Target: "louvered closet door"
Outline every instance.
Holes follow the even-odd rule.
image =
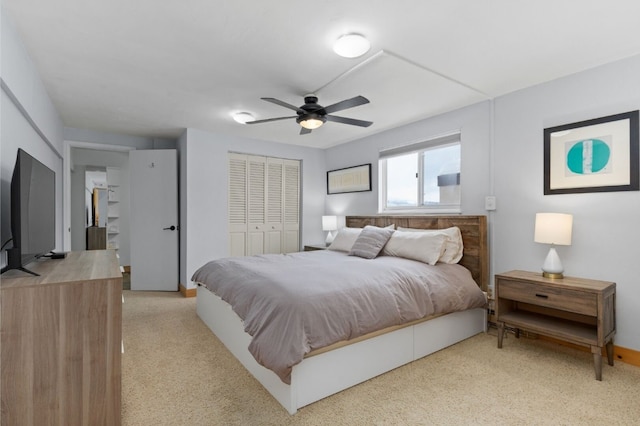
[[[299,223],[300,213],[300,161],[292,160],[283,160],[283,239],[283,252],[287,253],[300,251]]]
[[[244,256],[246,252],[247,220],[247,155],[242,155],[229,153],[228,188],[229,226],[229,256]]]
[[[266,189],[266,157],[248,156],[248,200],[247,198],[248,210],[247,245],[247,255],[265,254],[266,209],[265,203]]]
[[[283,219],[283,159],[267,158],[267,180],[266,189],[267,193],[266,200],[266,215],[265,238],[265,253],[283,253],[283,247],[282,241]]]
[[[229,153],[229,162],[228,202],[229,208],[229,254],[233,256],[256,255],[254,254],[296,252],[300,250],[299,226],[300,204],[300,162],[296,160],[285,160],[281,159]]]

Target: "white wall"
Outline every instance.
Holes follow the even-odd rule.
[[[321,229],[321,217],[324,212],[325,194],[325,174],[326,170],[323,150],[214,134],[194,129],[188,129],[178,142],[180,168],[181,240],[181,271],[180,282],[187,288],[194,288],[191,277],[195,270],[208,261],[218,258],[228,256],[228,232],[227,187],[228,151],[293,159],[302,160],[301,187],[302,204],[301,235],[301,245],[325,241]]]
[[[62,250],[62,160],[63,128],[62,123],[50,100],[33,64],[19,38],[13,25],[7,16],[0,9],[1,19],[1,59],[2,67],[0,71],[2,89],[0,103],[0,197],[1,201],[0,216],[0,239],[2,244],[11,237],[10,226],[10,183],[18,148],[22,148],[54,171],[56,175],[56,250]],[[2,251],[2,265],[6,265],[6,253]]]
[[[640,351],[640,335],[637,328],[640,323],[640,286],[638,282],[640,271],[638,244],[640,240],[640,227],[637,223],[640,216],[640,191],[552,195],[543,195],[543,128],[640,109],[640,55],[631,58],[503,96],[495,100],[495,183],[498,209],[495,214],[492,253],[496,272],[517,269],[539,271],[549,246],[533,243],[533,234],[535,213],[545,211],[571,213],[574,217],[572,246],[557,248],[567,275],[617,282],[617,326],[616,345]]]

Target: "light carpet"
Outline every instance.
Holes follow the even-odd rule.
[[[495,330],[478,335],[431,355],[305,407],[292,416],[251,376],[196,315],[195,298],[184,298],[178,293],[124,291],[123,334],[125,351],[122,362],[122,425],[443,425],[640,425],[640,368],[619,362],[612,367],[603,362],[603,381],[595,381],[591,354],[545,341],[507,335],[502,349],[497,349]]]

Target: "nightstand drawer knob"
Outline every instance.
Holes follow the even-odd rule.
[[[548,295],[540,294],[536,293],[535,296],[540,298],[547,299],[548,299]]]

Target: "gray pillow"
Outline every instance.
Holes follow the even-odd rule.
[[[393,233],[392,229],[381,228],[367,225],[364,228],[354,243],[349,253],[352,256],[357,256],[368,259],[373,259],[378,255]]]

